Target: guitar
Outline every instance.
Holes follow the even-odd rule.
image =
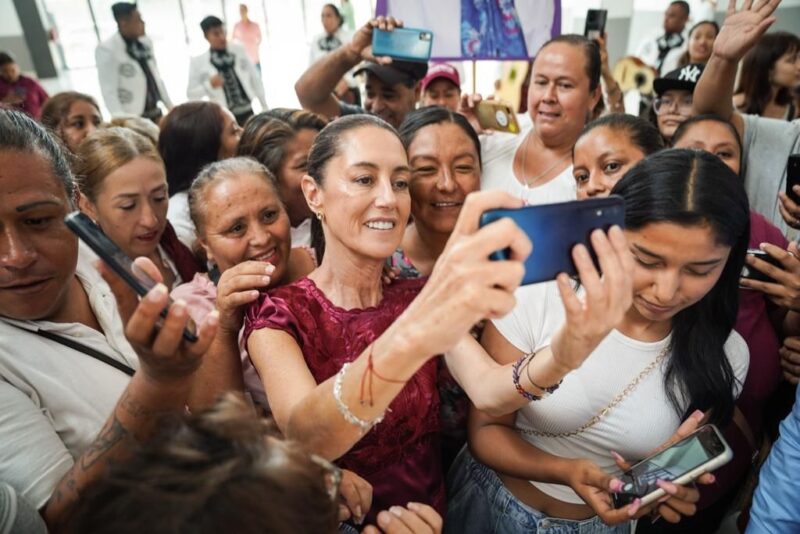
[[[626,93],[631,90],[636,89],[643,95],[650,95],[653,91],[653,82],[658,76],[657,71],[635,56],[628,56],[619,60],[615,65],[613,71],[613,76],[619,85],[622,92]]]

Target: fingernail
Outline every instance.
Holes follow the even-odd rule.
[[[625,462],[624,458],[618,453],[615,451],[611,450],[610,452],[614,459],[620,462]]]
[[[716,482],[716,477],[712,474],[709,473],[708,476],[708,480],[709,484],[712,484]]]
[[[704,416],[705,415],[703,411],[700,410],[696,410],[692,413],[691,418],[697,420],[701,420]]]
[[[179,299],[174,302],[172,306],[173,309],[175,314],[180,315],[185,314],[186,312],[186,308],[187,304],[185,300],[181,299]]]
[[[384,511],[383,511],[381,512],[380,512],[377,518],[378,519],[378,523],[381,527],[385,528],[386,527],[391,523],[392,519],[391,514],[388,513]]]
[[[265,285],[269,285],[271,278],[268,276],[263,276],[262,279],[262,284]]]
[[[162,299],[165,294],[167,293],[167,289],[165,285],[161,283],[159,283],[149,292],[146,298],[152,302],[156,302]]]
[[[609,486],[610,486],[610,490],[613,492],[620,492],[624,486],[624,484],[621,480],[617,479],[612,479]]]
[[[421,506],[417,503],[413,502],[408,502],[407,507],[408,509],[415,512],[419,512],[421,510]]]
[[[392,506],[389,510],[392,514],[398,517],[398,518],[402,516],[403,509],[401,507],[397,506]]]
[[[265,270],[267,274],[271,274],[274,272],[275,268],[276,267],[272,264],[267,264]]]
[[[215,309],[207,315],[206,321],[208,325],[213,326],[217,325],[219,321],[219,311]]]

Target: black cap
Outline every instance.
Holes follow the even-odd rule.
[[[408,61],[394,60],[390,65],[382,65],[377,63],[366,61],[359,65],[355,70],[354,75],[366,72],[373,74],[385,84],[392,86],[402,84],[411,87],[425,77],[428,69],[427,63],[423,62],[412,62]]]
[[[137,4],[134,2],[117,2],[111,6],[113,17],[118,23],[120,19],[128,17],[133,11],[137,9]]]
[[[704,69],[705,63],[693,63],[674,70],[668,73],[664,76],[656,79],[653,83],[655,92],[660,95],[669,90],[686,90],[693,93],[696,85]]]

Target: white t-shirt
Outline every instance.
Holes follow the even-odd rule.
[[[300,223],[297,227],[291,227],[290,230],[291,243],[292,247],[311,247],[311,218],[307,218]]]
[[[124,335],[123,326],[114,297],[106,283],[86,259],[79,257],[76,275],[86,291],[92,310],[106,335],[79,323],[56,323],[45,321],[22,321],[0,318],[0,445],[0,479],[10,484],[38,509],[46,503],[58,482],[96,437],[109,416],[130,379],[128,375],[79,351],[42,337],[32,332],[38,329],[55,333],[92,348],[134,369],[138,368],[138,358]]]
[[[188,201],[188,192],[180,192],[170,197],[168,207],[167,217],[173,226],[180,241],[191,250],[194,250],[194,246],[196,239],[196,231],[195,226],[190,216]]]
[[[516,421],[518,428],[560,433],[576,430],[594,417],[631,383],[669,344],[672,335],[658,342],[644,342],[632,339],[614,329],[579,368],[566,376],[558,390],[548,398],[528,404],[517,412]],[[682,422],[669,401],[664,388],[664,375],[669,354],[663,362],[645,377],[628,396],[597,423],[576,436],[566,437],[541,437],[519,431],[522,438],[547,453],[566,458],[589,458],[606,472],[620,474],[609,451],[614,450],[630,460],[645,457],[669,438]],[[517,305],[510,314],[494,322],[495,327],[510,343],[523,352],[532,352],[548,345],[552,336],[565,319],[563,306],[555,282],[520,287],[516,293]],[[739,384],[736,389],[737,396],[748,371],[749,353],[746,344],[739,334],[732,331],[725,345],[725,350]],[[564,502],[583,504],[583,500],[568,486],[531,481],[533,485],[548,495]]]
[[[523,199],[529,204],[533,205],[548,204],[571,201],[576,199],[576,187],[574,178],[572,174],[572,165],[568,166],[564,171],[541,186],[533,187],[528,187],[520,182],[515,175],[513,169],[514,156],[530,130],[523,127],[523,131],[519,134],[497,133],[481,137],[482,174],[481,181],[481,190],[500,190],[505,191],[512,195]]]

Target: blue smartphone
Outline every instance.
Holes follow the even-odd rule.
[[[564,272],[571,276],[577,275],[577,271],[572,259],[572,248],[578,244],[584,244],[589,250],[597,267],[597,261],[590,243],[590,235],[596,229],[608,230],[613,225],[624,227],[625,211],[624,200],[618,196],[562,203],[530,206],[514,209],[504,209],[490,210],[482,214],[480,221],[481,227],[503,218],[509,217],[526,233],[533,243],[533,251],[524,263],[525,270],[522,285],[554,280],[559,273]],[[496,260],[507,260],[510,254],[508,249],[495,251],[489,258]]]
[[[404,28],[400,27],[390,31],[386,31],[377,29],[373,31],[372,50],[375,57],[386,56],[396,59],[410,61],[427,62],[431,56],[433,39],[433,32],[424,29]]]

